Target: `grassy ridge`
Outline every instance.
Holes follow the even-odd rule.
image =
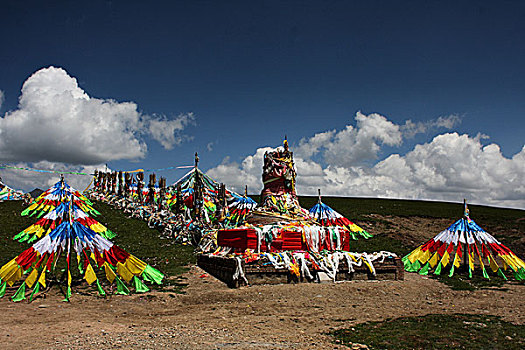
[[[463,213],[463,203],[458,203],[408,200],[343,197],[322,197],[323,202],[350,219],[361,220],[367,220],[367,215],[372,214],[407,217],[416,216],[434,218],[451,218],[452,220],[459,219]],[[486,223],[492,226],[497,225],[510,228],[521,228],[521,231],[525,231],[525,220],[516,222],[518,220],[525,217],[525,210],[501,208],[475,205],[469,205],[471,216],[478,224]],[[299,198],[300,204],[305,208],[311,208],[317,201],[317,197],[303,196]]]

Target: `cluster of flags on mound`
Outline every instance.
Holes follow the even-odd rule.
[[[195,192],[195,187],[201,186],[203,206],[208,217],[213,218],[216,211],[216,204],[218,200],[220,184],[201,171],[198,167],[194,167],[187,174],[170,186],[167,196],[167,202],[168,206],[172,207],[177,204],[177,191],[180,187],[181,192],[180,196],[185,207],[191,209],[193,207]],[[258,204],[246,194],[242,195],[226,188],[224,193],[227,204],[225,215],[226,222],[234,226],[242,223],[246,217]]]
[[[145,292],[149,290],[143,281],[160,284],[164,276],[157,270],[109,241],[116,235],[88,215],[99,215],[88,199],[72,188],[63,180],[61,180],[37,198],[22,214],[41,217],[36,223],[15,236],[15,240],[31,242],[38,240],[30,247],[0,268],[0,297],[4,296],[7,286],[11,287],[20,280],[24,280],[12,298],[13,302],[26,299],[26,288],[33,288],[29,298],[30,302],[41,288],[46,288],[50,280],[58,281],[55,273],[64,270],[60,280],[65,282],[66,286],[64,293],[67,301],[71,296],[71,287],[74,273],[78,272],[89,285],[95,285],[100,295],[106,295],[105,291],[99,280],[102,276],[111,284],[116,284],[118,294],[129,294],[130,292],[124,281],[131,285],[135,292]]]
[[[327,227],[336,227],[344,229],[349,231],[352,239],[357,240],[359,235],[366,239],[371,238],[372,235],[345,217],[321,201],[321,197],[319,194],[319,199],[318,203],[313,206],[309,211],[310,216],[312,216],[319,225]]]
[[[234,199],[228,206],[229,214],[228,219],[231,223],[236,224],[242,223],[250,212],[256,208],[257,204],[254,200],[246,195],[242,196],[233,193]]]
[[[107,239],[115,238],[115,234],[98,222],[89,216],[89,214],[96,216],[101,214],[92,207],[93,203],[87,198],[64,182],[59,182],[42,193],[31,205],[22,212],[21,216],[35,216],[40,219],[34,224],[24,230],[15,236],[14,239],[22,242],[26,241],[30,243],[48,234],[59,226],[65,221],[70,220],[87,227]],[[63,198],[70,198],[65,202]]]
[[[449,267],[449,277],[453,276],[455,270],[463,264],[468,268],[470,278],[477,265],[480,268],[484,277],[489,278],[486,267],[487,266],[495,273],[507,280],[504,272],[510,268],[517,280],[525,281],[525,262],[516,256],[511,250],[480,227],[470,218],[468,208],[465,201],[464,216],[436,236],[407,255],[403,259],[405,270],[411,272],[418,272],[425,276],[433,270],[435,275],[440,275],[443,269]]]
[[[16,190],[4,184],[0,178],[0,200],[19,200],[23,199],[24,194],[22,191]]]

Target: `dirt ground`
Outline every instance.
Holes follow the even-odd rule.
[[[112,296],[105,299],[74,293],[70,303],[62,302],[63,297],[56,291],[31,303],[13,303],[7,298],[1,299],[0,340],[2,349],[185,349],[348,349],[343,346],[335,344],[327,332],[340,328],[349,328],[358,323],[434,313],[464,313],[496,315],[516,324],[525,324],[525,286],[512,281],[501,288],[492,288],[473,291],[454,291],[436,280],[406,272],[404,281],[355,281],[338,283],[283,285],[258,285],[232,290],[197,267],[192,267],[184,276],[188,285],[184,294],[154,292],[144,295]],[[415,222],[412,218],[409,222],[395,222],[409,228],[406,238],[407,242],[415,239],[419,244],[423,235],[432,236],[448,223]],[[410,232],[410,227],[420,227],[421,232]]]

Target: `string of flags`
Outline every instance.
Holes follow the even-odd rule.
[[[39,169],[27,167],[19,167],[7,165],[3,164],[4,165],[0,165],[0,169],[9,169],[29,171],[42,173],[63,174],[75,175],[86,176],[92,176],[95,174],[90,173],[70,171],[49,170],[43,169]],[[184,169],[191,168],[194,166],[172,166],[168,167],[152,169],[139,169],[123,171],[124,172],[132,173],[141,172],[154,172],[171,170],[176,169]]]

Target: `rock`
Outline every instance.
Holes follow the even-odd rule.
[[[318,272],[319,283],[332,283],[333,281],[332,279],[328,277],[328,275],[324,272]]]

